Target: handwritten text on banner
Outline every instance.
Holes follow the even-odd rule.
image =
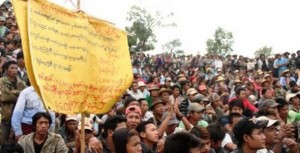
[[[126,33],[105,22],[91,18],[82,13],[74,13],[49,2],[40,0],[30,0],[28,4],[28,31],[32,65],[34,70],[34,75],[46,105],[46,107],[54,111],[69,114],[86,112],[91,113],[102,113],[107,112],[130,85],[132,81],[132,70],[127,43],[127,37]]]

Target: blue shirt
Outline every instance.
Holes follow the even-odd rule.
[[[16,105],[14,109],[13,115],[11,120],[13,129],[15,131],[15,135],[18,136],[23,135],[23,133],[21,127],[21,123],[32,125],[32,117],[38,112],[46,112],[42,101],[32,86],[31,86],[27,88],[26,88],[22,91],[21,92],[18,98]],[[51,118],[52,118],[52,122],[51,127],[55,128],[55,114],[54,112],[50,112]]]

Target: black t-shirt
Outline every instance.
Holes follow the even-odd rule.
[[[40,153],[46,140],[47,140],[47,138],[44,140],[45,141],[40,144],[37,144],[33,139],[34,145],[34,147],[35,153]]]

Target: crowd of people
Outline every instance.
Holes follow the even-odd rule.
[[[300,139],[300,94],[299,90],[300,82],[300,50],[293,53],[286,52],[282,54],[277,54],[273,57],[267,57],[263,54],[255,58],[251,58],[235,55],[229,55],[225,57],[211,54],[191,56],[177,56],[171,53],[151,56],[140,53],[131,54],[134,80],[131,86],[106,114],[91,114],[84,119],[84,147],[80,144],[81,116],[74,114],[61,114],[45,110],[43,103],[33,87],[31,86],[27,76],[19,31],[10,0],[5,0],[0,7],[0,47],[1,126],[1,152],[34,153],[79,153],[82,147],[86,153],[215,153],[299,153]]]

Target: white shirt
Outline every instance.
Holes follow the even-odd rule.
[[[223,66],[223,62],[222,61],[217,59],[217,60],[214,61],[215,69],[222,68]]]
[[[27,72],[26,71],[24,67],[24,69],[20,69],[18,66],[18,71],[20,72],[21,76],[21,77],[25,77],[24,76]]]
[[[150,92],[146,89],[144,89],[143,93],[141,90],[137,90],[140,91],[144,96],[145,97],[150,96]]]
[[[147,111],[142,119],[142,121],[147,121],[151,118],[154,117],[153,113],[149,111]]]
[[[138,90],[139,91],[135,92],[131,90],[128,92],[133,98],[135,98],[137,100],[141,98],[145,98],[143,93],[142,93]]]
[[[175,133],[182,132],[186,132],[186,130],[182,128],[178,127],[176,127],[173,133],[174,134]],[[163,137],[167,137],[167,135],[164,131]]]

